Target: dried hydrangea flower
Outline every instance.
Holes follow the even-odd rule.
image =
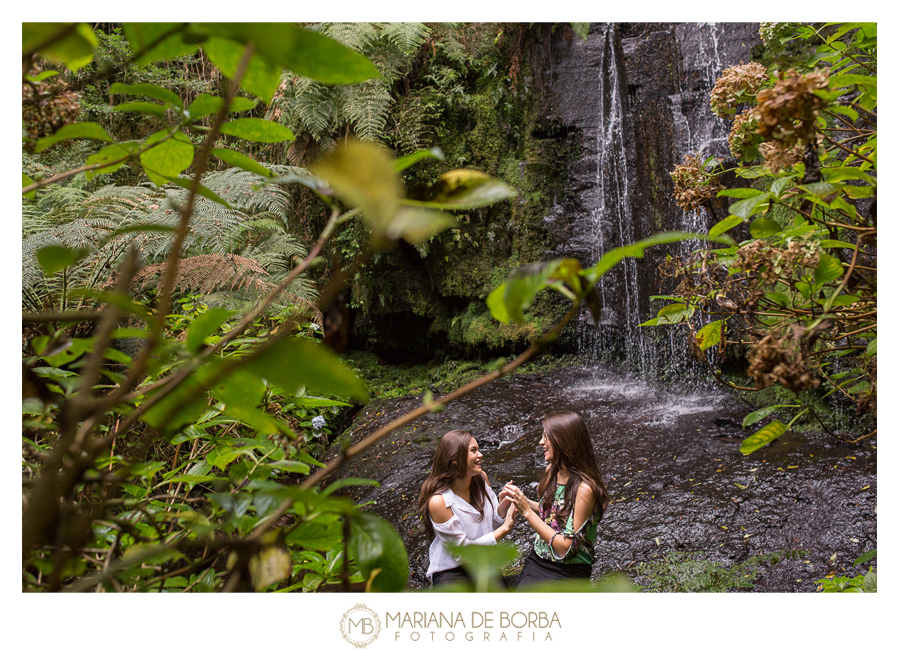
[[[684,211],[688,212],[700,208],[707,199],[714,198],[717,192],[722,189],[718,182],[718,177],[706,171],[703,166],[703,161],[698,153],[685,155],[682,165],[676,165],[675,170],[670,173],[675,185],[674,195],[676,202]]]
[[[748,64],[732,66],[725,69],[717,80],[710,96],[710,103],[713,113],[723,119],[736,113],[736,106],[742,102],[751,102],[760,88],[768,79],[765,66],[757,62],[752,62]]]
[[[819,110],[826,106],[827,102],[818,96],[815,92],[827,89],[828,73],[819,69],[803,76],[792,69],[778,74],[778,80],[773,87],[761,90],[757,95],[757,104],[753,111],[759,122],[758,131],[767,141],[783,142],[786,148],[799,144],[808,144],[815,138],[815,125]]]

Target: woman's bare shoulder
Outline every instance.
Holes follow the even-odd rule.
[[[448,507],[442,494],[433,494],[429,500],[428,507],[430,515],[433,521],[437,523],[444,523],[450,520],[453,514],[452,510]]]

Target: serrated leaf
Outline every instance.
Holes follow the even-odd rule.
[[[103,127],[94,122],[82,122],[63,126],[52,135],[38,140],[35,146],[35,153],[39,153],[45,150],[50,146],[61,141],[69,139],[94,139],[109,142],[115,141],[113,139]]]
[[[291,130],[275,122],[257,118],[238,118],[225,123],[221,126],[221,133],[234,136],[254,142],[267,143],[276,143],[294,140],[294,135]]]
[[[187,137],[180,133],[168,137],[169,131],[163,130],[148,137],[144,143],[144,147],[153,146],[140,155],[141,164],[151,181],[161,186],[175,178],[192,164],[194,156],[194,146]]]
[[[215,148],[211,150],[211,154],[216,157],[233,166],[238,167],[246,171],[259,174],[268,178],[274,176],[271,171],[248,156],[240,152],[225,148]]]
[[[745,439],[741,444],[740,448],[740,452],[746,455],[751,453],[767,445],[781,436],[787,431],[787,426],[780,421],[775,420]]]
[[[701,350],[706,350],[716,345],[720,344],[725,323],[725,320],[719,320],[710,323],[701,328],[696,335],[696,340]]]
[[[133,84],[115,83],[110,88],[110,92],[114,94],[124,94],[149,97],[169,104],[179,110],[183,110],[183,102],[175,93],[168,89],[148,83]]]

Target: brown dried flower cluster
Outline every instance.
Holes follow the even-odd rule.
[[[710,96],[710,103],[713,113],[722,118],[735,114],[737,104],[741,102],[749,102],[767,79],[766,68],[755,61],[748,64],[734,66],[726,68],[716,82]]]
[[[777,383],[792,391],[796,392],[817,386],[820,382],[819,378],[813,375],[802,361],[796,349],[789,349],[786,339],[768,335],[752,346],[749,356],[749,365],[747,373],[761,387]]]
[[[33,84],[22,83],[22,113],[23,127],[32,139],[36,139],[53,134],[60,128],[74,122],[78,117],[80,110],[80,98],[77,93],[68,89],[64,83],[55,79]]]
[[[773,141],[768,142],[763,142],[759,147],[759,151],[765,161],[765,165],[773,174],[777,174],[792,167],[795,164],[802,161],[804,156],[805,145],[801,144],[796,144],[787,148],[783,142]]]
[[[792,69],[778,74],[778,80],[774,87],[761,90],[757,95],[757,104],[753,112],[759,121],[758,132],[767,140],[783,142],[786,148],[799,144],[806,144],[812,141],[815,135],[815,124],[819,110],[826,106],[826,101],[818,97],[815,92],[827,88],[828,78],[827,72],[818,70],[802,76]]]
[[[794,267],[805,267],[813,269],[818,266],[819,256],[819,248],[816,242],[805,243],[798,241],[791,242],[786,249],[781,249],[768,244],[762,240],[756,240],[738,249],[735,266],[745,271],[754,272],[758,275],[760,284],[774,284],[783,274],[790,276]]]
[[[729,149],[734,156],[744,161],[753,160],[757,157],[758,144],[761,139],[757,132],[758,121],[750,108],[735,116],[729,135]]]
[[[714,198],[717,192],[722,188],[718,183],[718,177],[711,174],[703,168],[703,161],[698,153],[685,155],[682,165],[676,165],[675,170],[670,173],[675,185],[674,196],[678,205],[687,212],[700,208],[707,199]]]

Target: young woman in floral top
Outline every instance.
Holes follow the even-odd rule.
[[[579,415],[569,410],[550,414],[543,419],[543,435],[539,443],[548,464],[545,474],[538,487],[539,501],[529,500],[514,484],[507,484],[500,493],[500,503],[513,502],[521,515],[535,531],[533,551],[526,558],[516,588],[543,580],[566,578],[590,578],[597,527],[609,500],[586,427]]]

